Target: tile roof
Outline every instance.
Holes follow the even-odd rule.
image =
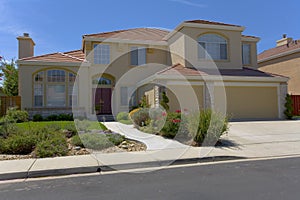
[[[231,26],[236,27],[240,27],[242,26],[230,24],[218,22],[209,21],[205,20],[187,20],[189,21],[185,21],[185,23],[194,23],[201,24],[216,25]]]
[[[258,55],[258,61],[269,58],[273,56],[279,55],[279,54],[288,52],[294,50],[299,49],[300,51],[300,40],[296,40],[286,45],[284,45],[269,49],[264,51]]]
[[[33,61],[52,62],[65,62],[76,63],[80,63],[84,61],[85,60],[85,56],[82,50],[76,50],[67,52],[62,53],[60,52],[49,54],[47,54],[39,56],[28,57],[21,59],[18,60],[20,61]]]
[[[284,77],[282,76],[268,73],[253,69],[248,68],[236,69],[221,69],[217,70],[209,69],[202,69],[198,70],[195,68],[187,68],[180,64],[176,64],[163,70],[157,73],[159,75],[177,75],[179,74],[185,76],[194,76],[198,75],[203,76],[215,75],[230,76],[234,76],[253,77]]]
[[[259,39],[259,37],[246,35],[242,35],[242,37],[248,38]]]
[[[82,37],[108,38],[121,39],[137,40],[141,40],[160,41],[164,41],[164,39],[163,39],[166,35],[170,33],[169,31],[155,28],[137,28],[133,29],[123,30],[108,32],[93,34],[87,34]]]

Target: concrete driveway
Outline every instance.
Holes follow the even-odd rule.
[[[248,122],[231,122],[228,134],[223,136],[222,139],[227,143],[227,147],[221,147],[221,149],[229,154],[234,152],[240,156],[251,157],[281,156],[300,155],[300,121],[270,121]]]

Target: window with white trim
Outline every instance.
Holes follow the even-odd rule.
[[[146,64],[146,48],[144,47],[131,47],[131,65],[133,66],[137,66]]]
[[[78,89],[76,84],[75,86],[76,74],[62,70],[58,70],[47,70],[38,72],[34,76],[34,90],[33,95],[34,107],[41,107],[45,106],[50,107],[70,107],[73,105],[77,105],[78,93]]]
[[[38,72],[34,77],[34,106],[37,107],[42,107],[44,104],[44,73],[42,70],[42,72]]]
[[[228,58],[228,52],[227,47],[228,49],[227,41],[225,38],[219,35],[215,34],[207,34],[200,36],[198,39],[198,58],[200,59],[204,59],[223,60],[227,60]]]
[[[251,45],[249,44],[242,44],[242,59],[243,65],[250,65],[251,63]]]
[[[120,96],[121,102],[121,106],[125,106],[128,105],[129,101],[128,103],[128,88],[126,87],[121,87],[120,90]]]
[[[104,44],[95,44],[94,47],[94,63],[97,64],[109,64],[110,62],[110,45]]]

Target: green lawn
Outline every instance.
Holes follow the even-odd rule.
[[[64,128],[69,127],[74,125],[74,121],[54,121],[38,122],[34,122],[30,121],[30,122],[17,123],[17,127],[24,130],[29,130],[32,128],[43,128],[49,126],[58,126],[62,128],[60,129],[66,129]],[[103,124],[98,122],[94,122],[86,121],[87,125],[87,129],[91,130],[95,129],[99,129],[99,125],[102,130],[107,130],[107,129]]]

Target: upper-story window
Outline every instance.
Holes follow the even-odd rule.
[[[251,63],[251,45],[249,44],[242,44],[242,59],[243,65],[250,65]]]
[[[142,65],[146,64],[146,48],[144,47],[131,47],[131,65],[134,66]]]
[[[110,62],[110,46],[106,44],[95,44],[94,47],[94,63],[97,64],[109,64]]]
[[[198,39],[199,46],[198,55],[199,59],[210,59],[210,58],[214,60],[226,60],[228,59],[227,40],[221,36],[216,34],[207,34],[200,36]]]

